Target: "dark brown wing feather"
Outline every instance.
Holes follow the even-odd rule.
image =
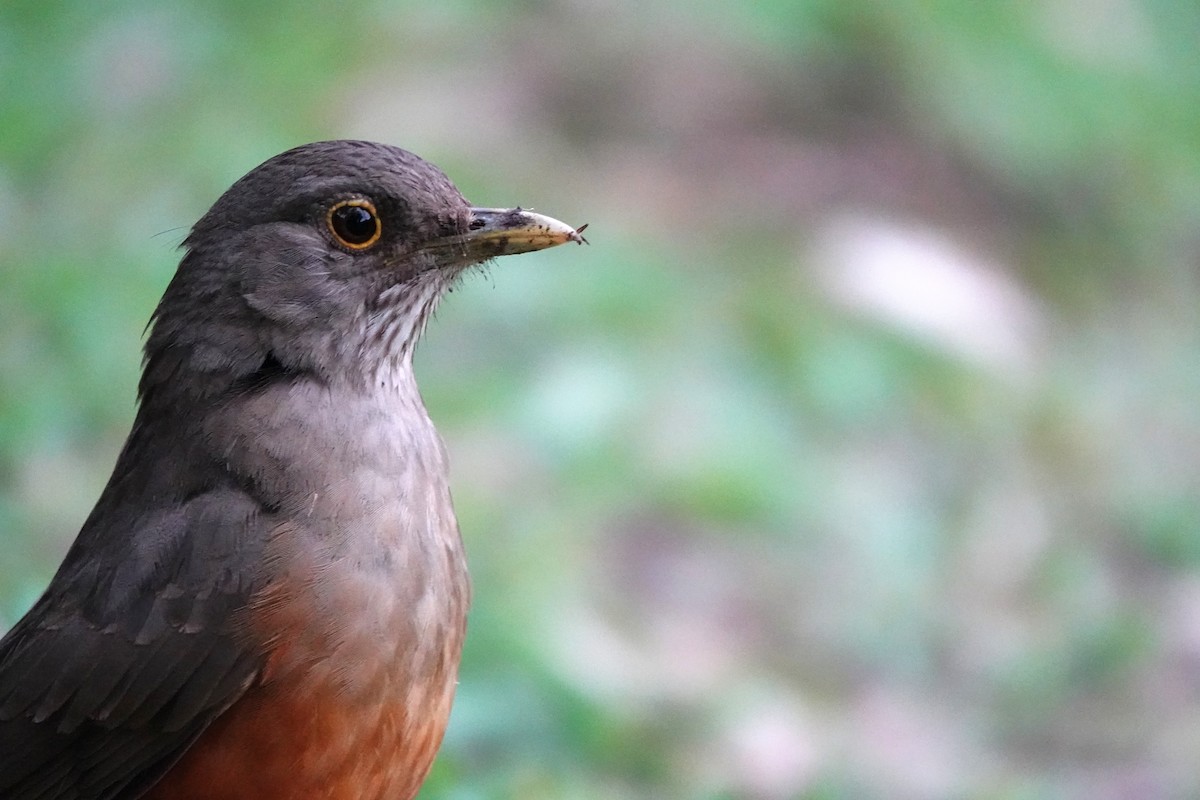
[[[119,502],[120,487],[111,484],[45,595],[0,642],[0,798],[7,800],[101,800],[133,798],[153,784],[211,722],[245,692],[260,668],[261,654],[238,627],[238,616],[258,587],[264,531],[269,522],[256,501],[240,489],[226,486],[201,492],[163,512],[138,512],[137,503]]]

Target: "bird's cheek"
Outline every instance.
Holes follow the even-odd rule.
[[[409,275],[414,276],[427,271],[446,268],[444,262],[433,254],[423,251],[417,251],[408,257],[405,264],[400,265],[400,271],[407,269]]]
[[[305,296],[303,292],[292,291],[289,287],[274,285],[260,285],[242,295],[247,305],[262,317],[283,327],[305,327],[321,314],[319,298]]]
[[[447,273],[451,276],[458,274],[478,260],[464,257],[464,253],[459,250],[444,250],[434,251],[418,250],[407,256],[407,264],[401,264],[398,268],[398,273],[402,273],[407,277],[414,277],[422,273],[436,270]]]
[[[312,326],[330,318],[336,311],[339,298],[338,283],[333,277],[331,267],[318,261],[309,260],[305,262],[282,264],[271,262],[257,264],[254,268],[246,270],[242,284],[242,295],[248,306],[264,318],[285,327]]]

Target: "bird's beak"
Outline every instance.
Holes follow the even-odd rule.
[[[456,263],[472,263],[506,255],[525,253],[552,247],[569,242],[587,243],[581,234],[586,225],[575,228],[553,218],[518,208],[510,209],[472,208],[469,229],[466,233],[430,241],[420,249],[435,252],[440,257]]]

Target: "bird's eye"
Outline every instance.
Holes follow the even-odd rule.
[[[377,242],[381,234],[381,224],[375,208],[369,201],[359,199],[342,201],[332,206],[327,213],[327,225],[338,243],[352,250],[365,250]]]

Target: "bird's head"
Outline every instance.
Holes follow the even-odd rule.
[[[187,252],[154,315],[146,349],[147,363],[141,387],[142,396],[185,372],[203,396],[278,376],[305,374],[326,381],[373,379],[380,369],[404,367],[436,301],[464,268],[497,256],[532,251],[583,239],[573,227],[520,209],[474,209],[439,168],[401,148],[363,141],[327,141],[301,146],[270,159],[236,182],[195,226],[184,244]]]

